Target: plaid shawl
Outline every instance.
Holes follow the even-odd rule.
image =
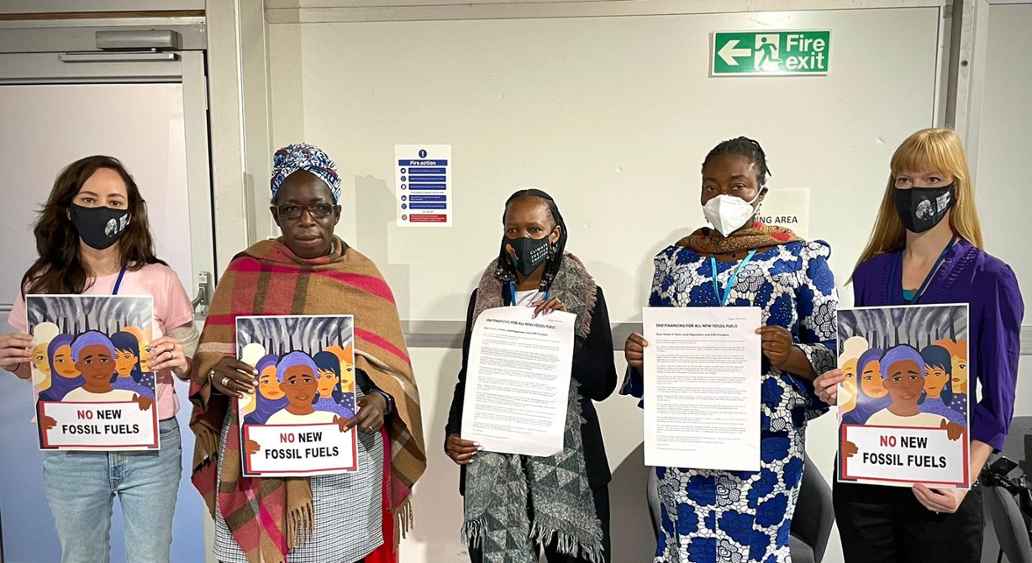
[[[278,240],[261,241],[235,257],[218,284],[193,363],[190,397],[194,405],[191,427],[196,436],[192,480],[213,515],[219,509],[248,561],[256,563],[283,563],[289,550],[308,539],[314,520],[310,483],[307,478],[244,478],[241,472],[239,432],[228,432],[221,476],[217,473],[221,425],[238,423],[235,402],[213,392],[207,373],[223,356],[235,356],[235,318],[242,315],[325,314],[353,314],[355,319],[355,368],[365,371],[379,389],[394,397],[396,412],[387,419],[385,447],[391,458],[385,469],[385,549],[389,556],[374,551],[373,561],[392,561],[396,538],[394,523],[404,532],[411,523],[410,489],[425,470],[426,460],[417,387],[413,376],[392,292],[373,263],[337,238],[334,254],[316,259],[300,259]]]

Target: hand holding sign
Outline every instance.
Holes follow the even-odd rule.
[[[835,368],[824,373],[817,377],[814,381],[815,394],[825,403],[833,406],[837,405],[838,393],[838,386],[847,378],[845,373],[842,369]]]
[[[756,333],[761,335],[761,348],[763,353],[770,361],[773,366],[780,370],[784,370],[789,359],[793,348],[793,341],[791,333],[785,328],[778,326],[765,326],[757,329]]]
[[[253,440],[246,440],[245,447],[247,452],[252,455],[258,453],[261,449],[260,445],[257,441]]]
[[[946,429],[948,440],[955,441],[965,434],[965,430],[964,426],[956,423],[950,422],[944,419],[940,423],[940,429]]]
[[[244,394],[253,394],[256,384],[257,371],[254,367],[234,358],[226,356],[220,359],[218,363],[209,372],[210,382],[215,389],[224,395],[240,399]]]
[[[644,349],[649,345],[643,336],[637,333],[633,333],[626,339],[624,351],[625,358],[629,366],[639,370],[643,368]]]
[[[846,458],[850,458],[857,454],[859,450],[856,444],[847,440],[842,443],[841,452]]]
[[[374,392],[361,398],[358,402],[359,410],[356,418],[348,422],[347,429],[357,425],[362,430],[368,432],[373,432],[378,431],[382,428],[384,421],[384,414],[386,410],[386,401],[380,394]]]
[[[952,488],[947,489],[931,488],[921,483],[918,483],[913,486],[913,492],[918,501],[927,509],[937,513],[946,513],[950,514],[954,513],[958,510],[968,490]]]
[[[180,342],[170,336],[164,336],[151,343],[149,351],[153,358],[150,365],[151,369],[156,372],[170,369],[179,374],[187,373],[189,370],[189,363],[185,355],[185,352]]]
[[[150,398],[140,395],[133,395],[133,401],[137,403],[141,411],[145,411],[149,409],[153,402]]]
[[[57,426],[57,421],[53,417],[47,416],[43,416],[39,418],[40,427],[46,430],[50,430]]]
[[[0,336],[0,368],[13,371],[20,366],[29,362],[32,358],[32,351],[33,341],[31,335],[24,333],[13,333]]]

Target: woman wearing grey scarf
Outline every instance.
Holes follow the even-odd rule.
[[[472,563],[535,563],[542,546],[549,563],[610,563],[608,484],[611,476],[593,401],[602,401],[614,391],[616,383],[612,338],[603,294],[577,257],[565,252],[567,228],[552,197],[538,189],[516,191],[507,201],[503,215],[504,234],[498,257],[487,266],[477,289],[471,295],[467,314],[462,363],[447,423],[445,451],[460,467],[460,491],[464,496],[465,513],[463,529]],[[553,456],[535,457],[484,451],[460,435],[470,337],[476,318],[486,309],[504,306],[532,306],[542,315],[558,309],[576,314],[574,355],[563,451]]]

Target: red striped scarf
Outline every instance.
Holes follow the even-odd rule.
[[[239,432],[228,431],[221,474],[217,474],[222,424],[237,424],[236,403],[214,393],[207,373],[224,356],[235,356],[235,317],[245,315],[310,315],[353,314],[355,319],[355,367],[367,373],[377,387],[394,398],[396,412],[387,419],[384,441],[389,463],[384,463],[384,545],[366,560],[381,563],[396,561],[397,523],[403,533],[411,522],[409,499],[412,486],[425,470],[426,462],[418,395],[392,292],[372,261],[337,239],[332,255],[315,259],[298,258],[280,241],[261,241],[234,258],[218,284],[193,363],[191,397],[194,407],[191,426],[196,435],[192,480],[213,515],[219,509],[238,544],[251,563],[283,563],[290,549],[306,541],[314,523],[311,492],[308,478],[244,478],[241,472]]]

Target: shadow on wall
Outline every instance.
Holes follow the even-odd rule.
[[[391,288],[399,307],[399,314],[402,319],[408,318],[409,310],[401,310],[403,305],[407,305],[411,287],[411,266],[402,264],[391,264],[390,259],[389,235],[391,223],[395,220],[395,195],[385,180],[371,176],[355,176],[356,236],[358,240],[348,242],[374,262]],[[398,302],[398,297],[402,296],[402,302]]]
[[[612,563],[627,563],[651,561],[655,550],[655,540],[647,498],[647,483],[648,475],[652,468],[644,465],[643,442],[629,454],[613,473],[613,479],[610,485],[611,524],[612,546],[613,552]]]
[[[463,500],[458,492],[459,468],[443,451],[445,436],[444,429],[453,395],[458,370],[461,363],[461,350],[448,350],[434,370],[423,364],[425,354],[416,352],[413,357],[415,370],[419,379],[428,462],[427,471],[417,485],[414,497],[416,524],[409,536],[414,548],[423,551],[423,557],[414,559],[403,557],[406,562],[412,560],[446,563],[468,561],[465,548],[460,541],[460,529],[462,525]]]

